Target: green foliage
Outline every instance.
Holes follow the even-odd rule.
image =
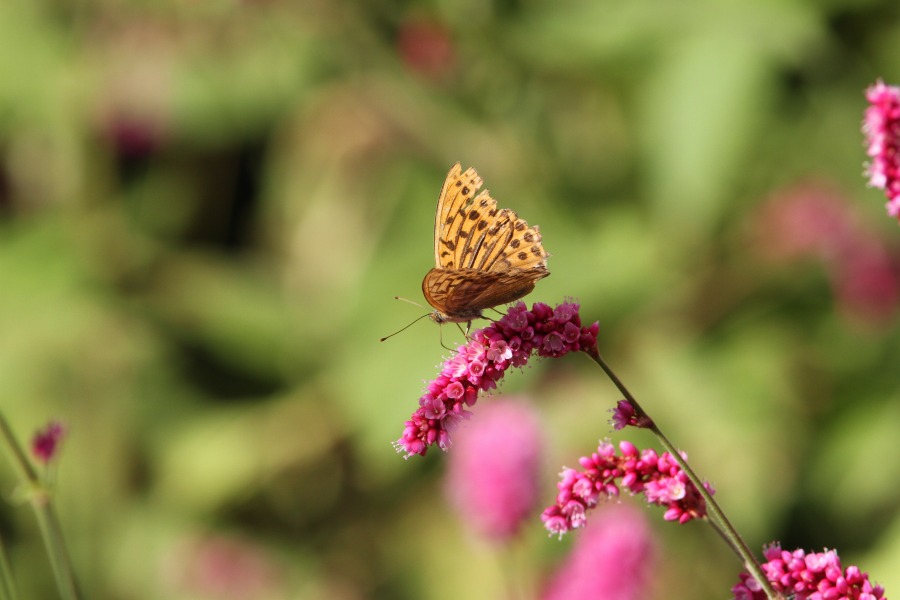
[[[69,423],[56,490],[60,516],[86,598],[500,598],[506,575],[536,587],[567,546],[545,538],[537,515],[510,557],[466,536],[441,497],[444,455],[402,461],[392,448],[427,381],[460,333],[423,322],[383,344],[376,341],[426,311],[391,300],[396,294],[420,302],[420,279],[430,267],[433,209],[444,175],[454,161],[477,167],[497,201],[541,227],[552,273],[527,300],[554,303],[575,295],[586,319],[601,321],[600,350],[654,417],[718,490],[723,507],[753,546],[780,539],[786,547],[834,548],[897,594],[900,550],[897,360],[900,338],[897,312],[849,305],[827,256],[795,260],[775,251],[763,204],[803,183],[834,190],[860,234],[900,265],[900,234],[861,175],[863,88],[879,77],[897,84],[897,2],[609,1],[459,3],[287,2],[112,3],[5,0],[0,11],[0,408],[23,440],[52,417]],[[546,504],[554,498],[553,476],[605,438],[616,391],[583,357],[573,356],[511,375],[502,390],[530,394],[547,419]],[[664,529],[658,598],[724,598],[742,566],[697,522],[676,531]],[[53,597],[34,524],[24,507],[0,503],[0,528],[26,597]],[[220,560],[256,584],[242,596],[203,586],[203,561]],[[15,486],[8,469],[0,468],[3,497]]]

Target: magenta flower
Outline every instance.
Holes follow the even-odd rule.
[[[654,566],[654,553],[653,534],[642,513],[634,507],[611,505],[600,513],[578,536],[571,553],[552,578],[542,596],[542,600],[597,599],[635,600],[647,597]]]
[[[866,90],[866,95],[869,105],[864,114],[863,131],[866,136],[867,154],[873,159],[867,167],[867,173],[870,185],[883,189],[888,200],[887,211],[891,216],[900,219],[900,156],[898,152],[900,148],[900,88],[886,85],[880,80]]]
[[[885,598],[883,587],[870,584],[867,573],[861,572],[857,566],[851,566],[843,569],[836,551],[806,554],[803,550],[783,551],[777,543],[764,549],[764,554],[768,561],[762,565],[763,571],[776,591],[790,595],[797,600],[880,600]],[[732,588],[733,600],[765,600],[766,596],[757,582],[746,571],[740,574],[740,582]]]
[[[587,328],[582,326],[577,303],[565,302],[554,308],[542,303],[535,303],[529,312],[523,302],[518,302],[498,321],[473,333],[468,343],[459,347],[456,355],[446,361],[440,374],[427,386],[425,394],[419,399],[419,407],[405,424],[402,437],[393,444],[407,458],[414,455],[425,455],[428,447],[436,444],[445,452],[451,445],[450,434],[462,420],[471,416],[467,408],[475,405],[479,392],[494,389],[509,367],[524,367],[533,353],[545,357],[560,357],[572,351],[585,351],[595,348],[599,326],[596,322]]]
[[[551,533],[561,535],[571,530],[585,525],[587,511],[597,506],[602,498],[618,497],[621,485],[632,494],[643,494],[649,503],[666,507],[665,520],[685,523],[693,519],[706,517],[705,503],[697,490],[668,452],[659,455],[652,448],[640,451],[630,442],[624,441],[619,444],[621,454],[617,455],[614,446],[608,442],[601,442],[595,454],[578,459],[583,471],[565,468],[561,474],[561,481],[557,484],[558,492],[556,503],[545,510],[541,517],[546,529]],[[715,493],[708,483],[704,485],[710,493]]]
[[[496,541],[504,541],[515,535],[523,522],[537,505],[542,448],[540,423],[534,410],[525,402],[502,399],[489,404],[479,411],[478,419],[459,431],[454,442],[455,450],[450,456],[446,485],[446,494],[463,521],[479,534]]]
[[[32,439],[31,448],[33,456],[39,461],[45,464],[49,463],[55,456],[58,450],[59,445],[66,434],[66,429],[64,425],[57,421],[50,421],[44,429],[37,432]]]
[[[628,401],[623,399],[618,402],[615,409],[611,410],[613,416],[610,421],[615,430],[621,430],[628,426],[640,428],[648,428],[653,425],[653,421],[648,416],[638,413],[633,405]]]

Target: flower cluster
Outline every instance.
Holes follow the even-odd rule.
[[[643,494],[649,503],[667,507],[664,519],[684,523],[693,519],[706,517],[705,503],[699,493],[669,453],[658,454],[652,449],[638,450],[631,442],[623,441],[619,445],[622,454],[617,454],[614,446],[608,442],[601,442],[595,454],[578,459],[583,471],[567,468],[561,472],[561,481],[556,485],[559,491],[555,504],[545,509],[541,517],[546,529],[551,533],[561,535],[573,529],[584,526],[588,509],[594,508],[603,497],[618,497],[621,486],[633,494]],[[711,486],[705,483],[706,489],[713,493]]]
[[[900,220],[900,87],[885,85],[881,80],[866,90],[866,97],[870,105],[865,111],[863,129],[867,139],[867,153],[872,159],[867,169],[870,185],[883,189],[888,200],[887,209],[890,215]]]
[[[60,444],[66,433],[66,428],[62,423],[55,421],[50,421],[44,429],[39,431],[33,436],[31,446],[32,455],[40,462],[46,464],[50,462],[56,455]]]
[[[419,400],[419,407],[407,422],[401,438],[395,442],[395,447],[407,458],[413,455],[424,455],[429,446],[436,444],[445,451],[450,447],[450,434],[460,421],[471,414],[465,409],[475,404],[479,392],[494,389],[509,368],[524,366],[533,353],[545,357],[560,357],[570,352],[595,350],[599,324],[582,327],[577,303],[565,302],[554,308],[542,303],[535,303],[529,311],[523,302],[518,302],[498,321],[473,333],[468,343],[459,347],[455,356],[446,361],[440,374],[428,385],[424,394]]]
[[[884,591],[882,587],[870,584],[867,573],[861,572],[857,566],[851,566],[843,569],[836,551],[806,554],[802,549],[791,552],[782,550],[778,544],[774,544],[763,551],[768,561],[762,565],[764,573],[777,592],[791,595],[798,600],[821,600],[833,598],[843,600],[884,600]],[[740,575],[740,582],[732,588],[733,600],[765,600],[766,596],[756,580],[745,572]]]
[[[617,506],[611,505],[597,514],[590,523],[576,538],[571,552],[550,579],[541,596],[541,600],[559,600],[595,598],[622,600],[634,600],[652,596],[652,582],[657,576],[654,535],[644,513],[635,507],[623,504]]]
[[[479,410],[478,418],[454,436],[454,452],[450,454],[445,489],[451,505],[471,530],[495,542],[506,542],[516,535],[525,519],[530,518],[539,499],[543,447],[540,422],[537,413],[524,398],[506,397],[490,403]]]

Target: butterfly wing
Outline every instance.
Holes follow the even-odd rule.
[[[498,209],[496,200],[485,190],[475,196],[484,181],[472,167],[463,173],[457,162],[448,174],[440,195],[436,212],[435,233],[435,267],[453,269],[467,268],[488,271],[503,271],[511,268],[526,269],[541,266],[546,267],[546,260],[549,255],[541,246],[541,235],[537,227],[530,227],[510,209]]]
[[[510,303],[523,297],[532,291],[537,281],[549,275],[549,271],[543,266],[526,269],[511,268],[505,271],[482,271],[474,269],[433,269],[426,274],[422,286],[425,298],[442,316],[444,321],[468,321],[481,316],[481,311],[498,305]]]
[[[474,168],[470,168],[463,172],[458,161],[451,169],[446,178],[439,197],[435,217],[434,243],[435,267],[440,268],[460,268],[456,258],[457,244],[459,239],[458,232],[464,223],[467,216],[467,209],[483,181]]]
[[[511,302],[528,294],[538,280],[549,275],[546,265],[548,254],[541,244],[541,236],[538,227],[530,227],[510,209],[498,209],[496,200],[485,190],[476,195],[484,182],[473,167],[463,171],[457,162],[446,176],[437,205],[434,236],[435,266],[423,279],[422,288],[427,301],[435,308],[441,320],[467,321],[480,316],[483,309]]]

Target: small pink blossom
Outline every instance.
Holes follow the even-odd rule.
[[[450,456],[446,485],[447,496],[461,518],[476,532],[495,541],[507,540],[516,534],[521,524],[535,508],[538,497],[542,450],[541,427],[536,413],[525,402],[503,399],[489,404],[479,411],[479,418],[460,430],[455,437],[455,450]]]
[[[665,520],[683,523],[706,516],[705,503],[699,493],[669,453],[658,454],[652,448],[640,451],[630,442],[624,441],[618,446],[622,454],[617,454],[614,446],[608,442],[601,442],[596,452],[589,457],[580,458],[579,463],[583,470],[564,469],[561,475],[556,502],[543,512],[542,517],[545,527],[551,534],[563,534],[584,524],[587,511],[597,506],[602,498],[618,497],[621,486],[632,494],[643,494],[648,503],[666,507]],[[711,494],[713,490],[709,484],[704,485]]]
[[[66,429],[64,425],[57,421],[50,421],[44,429],[39,431],[33,436],[31,446],[32,453],[35,458],[42,463],[47,464],[56,456],[59,446],[64,438],[66,433]]]
[[[621,430],[628,426],[640,428],[648,428],[652,426],[653,422],[647,415],[639,414],[631,403],[623,399],[618,402],[615,409],[611,410],[613,414],[611,422],[615,430]]]
[[[863,131],[866,137],[867,154],[872,158],[866,169],[870,185],[884,190],[888,201],[886,205],[888,214],[900,220],[900,88],[886,85],[880,80],[866,90],[866,99],[870,103],[864,114]]]
[[[582,326],[577,302],[565,302],[554,308],[542,303],[535,303],[530,311],[523,302],[518,302],[499,320],[484,328],[473,332],[468,343],[459,347],[455,356],[445,361],[442,371],[426,388],[426,393],[420,398],[419,407],[405,424],[402,437],[393,444],[407,458],[416,454],[424,455],[429,447],[436,444],[444,451],[451,445],[449,421],[457,422],[470,416],[468,409],[476,403],[479,392],[494,389],[510,367],[525,366],[533,353],[543,357],[560,357],[570,352],[595,350],[599,325]]]
[[[768,559],[762,566],[764,573],[776,591],[790,595],[797,600],[885,600],[884,589],[880,586],[871,584],[867,574],[860,571],[858,567],[852,566],[843,569],[836,550],[807,554],[802,549],[791,552],[782,550],[779,544],[774,544],[764,549],[764,556]],[[767,600],[758,582],[744,571],[739,577],[741,581],[732,588],[733,600]]]
[[[648,597],[650,583],[654,567],[654,547],[652,531],[642,513],[633,507],[623,505],[617,506],[609,505],[578,535],[571,553],[550,580],[541,600],[599,599],[634,600]]]

